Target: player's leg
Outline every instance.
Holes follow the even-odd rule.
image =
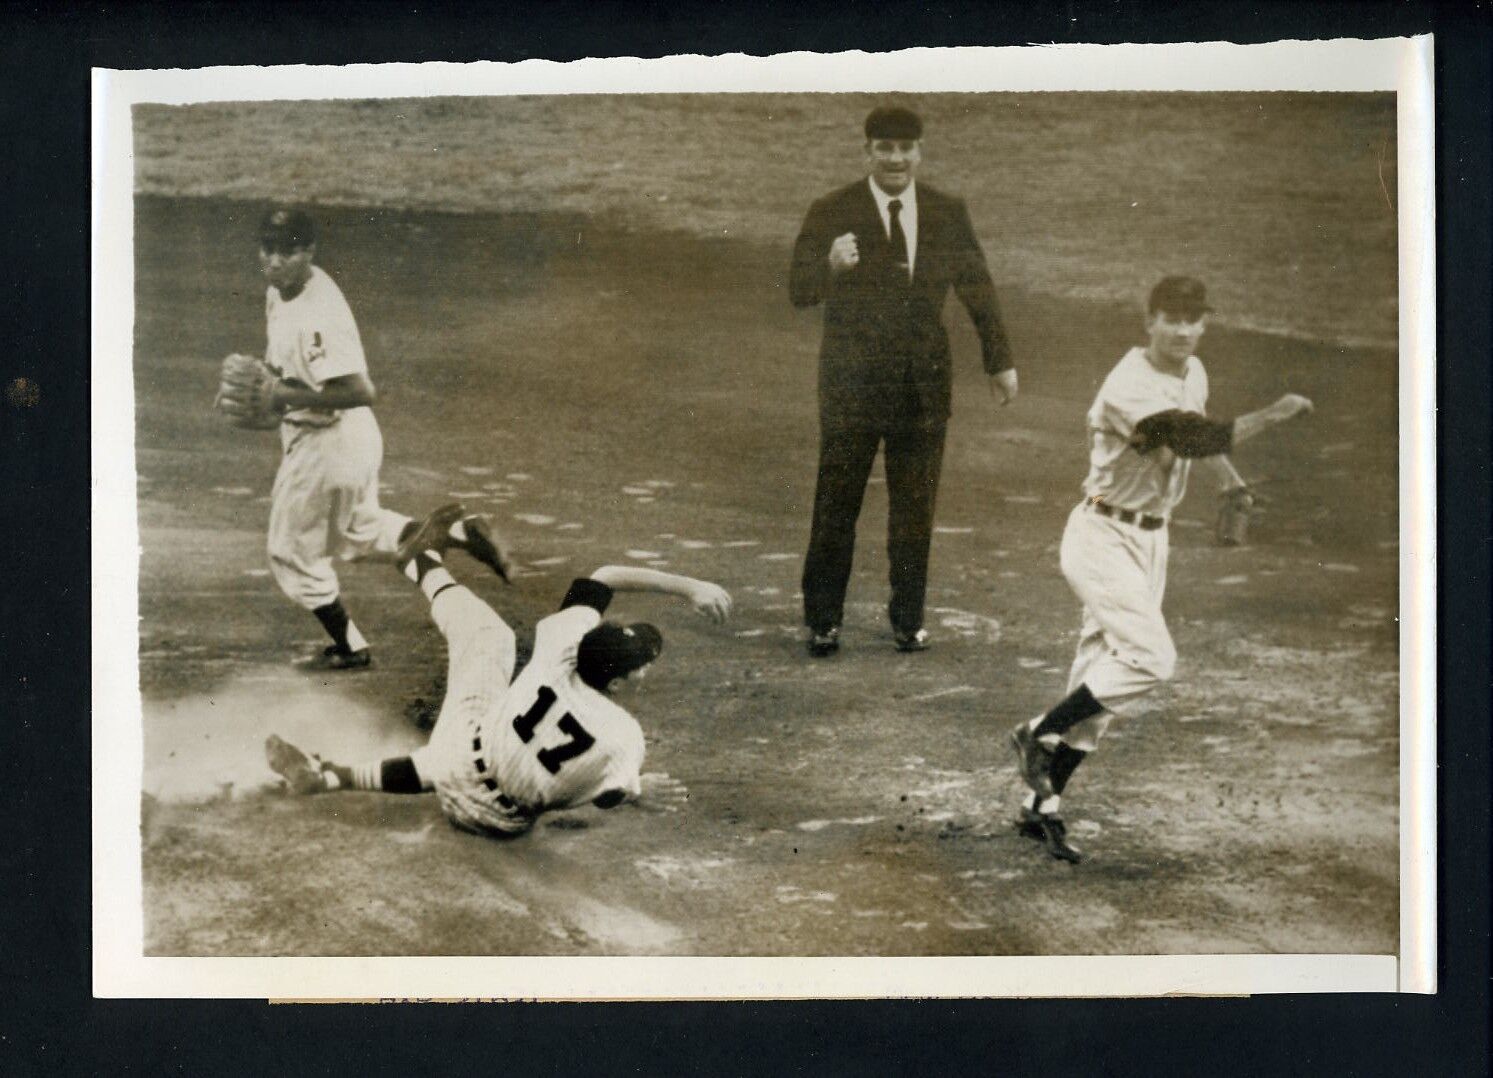
[[[325,462],[321,430],[301,433],[283,459],[272,490],[267,550],[271,572],[279,587],[290,599],[314,614],[332,641],[319,664],[330,668],[351,669],[369,665],[368,643],[343,606],[328,542],[332,507],[324,484]]]
[[[362,411],[344,414],[341,421],[322,436],[329,443],[327,472],[325,482],[332,501],[331,525],[335,538],[336,553],[344,560],[363,559],[393,559],[400,542],[412,532],[416,524],[410,517],[381,506],[379,498],[379,477],[383,453],[382,433],[370,411]]]
[[[888,531],[889,582],[892,588],[888,612],[900,651],[919,651],[928,646],[923,624],[929,554],[946,431],[945,424],[889,432],[886,439],[885,462],[889,506]]]
[[[1127,572],[1128,588],[1107,588],[1101,609],[1118,605],[1124,609],[1107,611],[1108,630],[1092,612],[1085,608],[1085,638],[1080,641],[1080,659],[1076,659],[1068,687],[1070,695],[1081,685],[1098,686],[1107,705],[1103,712],[1080,721],[1061,734],[1062,743],[1084,753],[1093,752],[1116,713],[1150,692],[1157,684],[1170,678],[1175,669],[1175,648],[1162,612],[1169,544],[1165,528],[1133,537],[1131,546],[1144,572],[1148,602],[1138,602],[1138,580]],[[1098,644],[1085,651],[1091,625],[1098,628]],[[1140,684],[1134,684],[1133,670],[1138,666],[1146,673]]]
[[[856,524],[863,501],[865,488],[881,436],[876,430],[823,423],[810,539],[802,577],[805,623],[814,635],[837,632],[843,618],[843,606],[853,560]]]
[[[1107,650],[1103,628],[1091,612],[1085,607],[1082,613],[1079,639],[1071,666],[1065,692],[1070,693],[1082,683],[1088,670]]]
[[[516,660],[516,640],[513,631],[490,606],[465,587],[456,582],[444,565],[444,553],[456,541],[451,538],[451,525],[461,520],[465,510],[458,504],[440,508],[423,520],[396,553],[398,571],[417,585],[430,602],[431,618],[447,641],[448,657],[446,703],[471,701],[479,710],[499,699],[511,681]]]
[[[1173,676],[1176,652],[1162,612],[1158,584],[1158,559],[1164,565],[1166,541],[1165,530],[1145,531],[1079,509],[1071,521],[1060,550],[1061,569],[1073,590],[1102,631],[1105,647],[1084,672],[1084,680],[1074,691],[1085,688],[1109,710],[1125,714],[1139,699]]]
[[[517,834],[531,827],[533,818],[491,790],[478,787],[485,777],[473,774],[474,753],[479,757],[484,724],[502,703],[516,664],[516,641],[512,630],[491,608],[468,589],[456,583],[443,563],[443,553],[458,540],[451,534],[452,523],[461,519],[462,507],[456,504],[434,511],[401,546],[396,558],[400,572],[418,585],[431,604],[431,617],[447,641],[448,659],[446,694],[429,743],[411,754],[411,763],[424,782],[435,786],[444,814],[454,825],[481,834]]]
[[[1013,737],[1030,790],[1017,826],[1022,833],[1044,842],[1052,855],[1070,861],[1082,860],[1082,853],[1068,841],[1059,814],[1061,796],[1077,768],[1094,749],[1117,709],[1125,709],[1172,675],[1176,656],[1161,612],[1154,565],[1159,548],[1164,558],[1165,532],[1126,531],[1079,508],[1070,516],[1060,553],[1063,572],[1085,607],[1085,625],[1066,696],[1043,714],[1017,728]]]
[[[364,790],[403,794],[418,794],[431,789],[431,784],[421,777],[411,756],[390,757],[351,766],[339,764],[304,752],[296,746],[272,734],[265,742],[266,759],[270,767],[285,780],[289,789],[295,794],[306,795],[343,790]]]

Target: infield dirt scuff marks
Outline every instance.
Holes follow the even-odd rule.
[[[420,733],[353,697],[345,684],[310,677],[287,664],[246,667],[212,693],[143,702],[144,731],[142,792],[164,803],[188,803],[253,796],[277,791],[281,782],[265,763],[264,740],[274,732],[304,750],[345,762],[356,762],[404,753],[419,744]]]

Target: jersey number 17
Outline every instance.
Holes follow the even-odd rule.
[[[567,711],[559,719],[556,725],[560,732],[568,736],[569,740],[549,748],[538,750],[537,760],[550,774],[558,774],[564,762],[579,756],[595,745],[595,738]],[[512,724],[514,731],[525,744],[533,741],[535,730],[557,700],[557,694],[549,686],[540,686],[536,700],[524,714],[515,717]]]

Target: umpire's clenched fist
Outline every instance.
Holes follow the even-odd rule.
[[[857,266],[859,261],[859,256],[856,235],[852,232],[848,232],[834,239],[830,247],[828,257],[832,274],[837,275]]]

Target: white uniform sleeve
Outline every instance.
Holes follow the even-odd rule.
[[[1102,386],[1091,415],[1091,421],[1099,428],[1129,439],[1137,423],[1148,416],[1173,406],[1168,402],[1158,398],[1149,385],[1139,380],[1128,377],[1128,372],[1122,367],[1113,371]]]
[[[646,746],[640,730],[634,729],[626,744],[617,750],[610,761],[607,772],[601,784],[601,792],[612,790],[621,790],[628,799],[636,799],[641,793],[640,773],[645,755]]]
[[[1209,394],[1209,380],[1202,362],[1193,356],[1191,362],[1194,381],[1190,389],[1198,412],[1206,415],[1207,405]]]
[[[576,668],[578,647],[583,637],[601,622],[602,614],[594,608],[584,605],[575,605],[541,619],[536,628],[532,662],[546,663],[572,672]]]

